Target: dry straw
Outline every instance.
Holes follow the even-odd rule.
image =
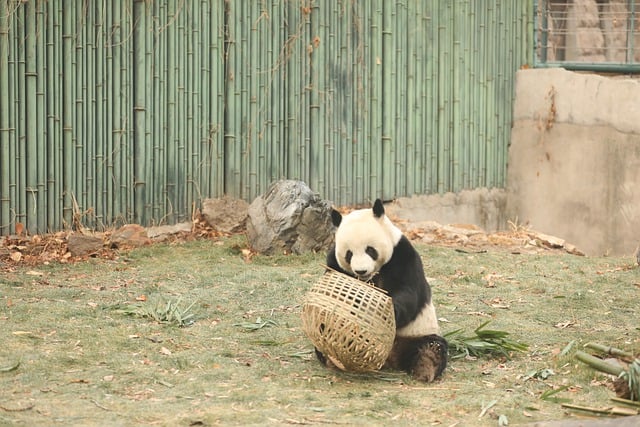
[[[308,292],[303,303],[302,314],[303,329],[314,345],[340,369],[358,372],[364,372],[380,369],[391,351],[395,335],[395,319],[391,297],[378,288],[346,275],[329,269]]]

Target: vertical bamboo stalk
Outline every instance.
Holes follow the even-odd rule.
[[[63,206],[63,220],[65,224],[70,225],[73,221],[73,194],[75,182],[74,166],[75,164],[75,154],[73,138],[73,133],[74,117],[73,117],[75,93],[74,80],[75,82],[74,57],[74,45],[75,23],[71,11],[62,12],[63,21],[62,32],[63,56],[62,67],[63,83],[62,88],[63,110],[62,108],[63,138],[63,195],[64,199]]]
[[[85,129],[85,139],[79,142],[86,147],[85,152],[87,168],[85,187],[87,194],[84,206],[95,213],[82,219],[86,225],[93,229],[97,226],[95,214],[98,203],[99,193],[97,185],[97,179],[101,166],[96,159],[97,146],[102,142],[98,134],[98,128],[102,125],[97,121],[96,106],[96,67],[95,46],[96,42],[94,29],[96,17],[95,12],[96,4],[87,5],[83,24],[85,37],[84,50],[84,73],[86,77],[83,86],[83,90],[86,95],[83,103],[84,107],[83,122]]]
[[[429,130],[430,142],[428,157],[430,167],[429,170],[429,188],[431,193],[438,192],[438,186],[439,166],[437,162],[439,149],[439,123],[438,119],[439,113],[439,103],[440,91],[438,75],[439,67],[439,58],[440,52],[439,48],[440,40],[440,30],[441,22],[439,10],[434,7],[432,3],[429,3],[431,22],[430,30],[432,43],[429,60],[428,66],[429,91],[428,116],[431,127]]]
[[[94,18],[92,26],[93,43],[91,53],[94,60],[94,64],[92,72],[94,73],[94,80],[91,89],[94,93],[92,112],[96,118],[95,127],[92,132],[94,139],[91,143],[93,144],[94,154],[93,160],[94,164],[94,186],[95,212],[96,226],[102,229],[105,227],[108,220],[104,217],[107,209],[105,189],[106,183],[105,179],[107,166],[105,154],[105,149],[106,139],[110,136],[106,133],[108,129],[104,106],[105,81],[104,74],[105,51],[103,41],[101,37],[104,33],[104,10],[98,4],[91,7]]]
[[[386,58],[384,50],[384,14],[383,5],[388,2],[382,0],[378,0],[372,3],[371,14],[370,34],[372,34],[370,59],[369,66],[371,76],[370,80],[371,84],[370,119],[369,136],[371,156],[369,160],[369,168],[370,172],[368,177],[370,184],[369,189],[366,194],[371,200],[383,196],[383,167],[382,159],[384,144],[383,118],[384,114],[384,75],[383,71],[386,66]]]
[[[85,148],[82,142],[84,138],[83,132],[84,126],[82,118],[83,112],[83,84],[84,76],[83,59],[84,43],[83,31],[85,26],[83,24],[83,16],[84,12],[83,8],[72,8],[74,30],[72,35],[73,43],[72,65],[74,78],[71,82],[73,89],[74,95],[70,112],[73,131],[72,141],[73,147],[73,164],[64,166],[73,168],[72,176],[73,176],[72,192],[74,200],[74,210],[73,223],[75,226],[75,221],[80,219],[79,213],[84,211],[86,194],[84,175],[86,173],[85,152]]]
[[[166,52],[167,54],[166,31],[162,31],[164,23],[168,22],[166,1],[159,4],[154,3],[154,21],[152,30],[154,51],[154,64],[152,76],[152,104],[153,129],[151,139],[153,166],[152,170],[155,189],[154,194],[154,206],[152,214],[154,218],[164,217],[168,210],[167,197],[167,168],[166,157],[167,127],[171,125],[168,119],[166,105],[166,96],[167,90],[165,77],[167,72]]]
[[[35,51],[36,95],[33,100],[36,104],[36,126],[37,131],[34,136],[37,138],[36,145],[37,149],[37,159],[36,163],[37,167],[36,179],[37,199],[36,203],[37,209],[37,214],[36,224],[39,232],[47,232],[51,230],[47,227],[46,178],[47,163],[46,150],[41,148],[46,146],[46,115],[45,110],[46,106],[45,93],[45,86],[46,80],[44,60],[45,44],[45,10],[46,5],[42,3],[37,3],[35,13],[35,42],[36,46]]]
[[[159,2],[145,2],[143,7],[146,18],[145,25],[142,30],[144,37],[144,50],[145,62],[143,71],[144,77],[144,106],[145,124],[144,128],[145,164],[145,171],[144,180],[147,184],[145,203],[145,224],[155,224],[162,220],[164,216],[163,201],[160,193],[161,185],[155,180],[154,169],[156,161],[154,154],[155,137],[154,132],[154,125],[158,118],[154,109],[154,99],[155,99],[153,74],[155,69],[158,65],[157,60],[158,51],[155,47],[155,36],[153,26],[157,19],[156,12]],[[184,205],[179,208],[184,209]]]
[[[461,73],[462,57],[460,43],[460,32],[465,23],[459,21],[467,18],[464,14],[464,0],[453,4],[453,13],[451,17],[451,27],[449,31],[451,39],[451,81],[449,82],[451,90],[450,106],[451,112],[451,148],[449,161],[451,165],[451,182],[450,187],[446,190],[457,192],[462,188],[461,178],[464,173],[464,164],[462,160],[465,153],[461,143],[462,138],[459,131],[461,118],[460,113],[460,82],[463,77]]]
[[[11,105],[9,73],[9,53],[11,20],[10,7],[9,2],[2,2],[0,5],[0,58],[4,58],[0,62],[0,91],[3,95],[0,98],[0,234],[8,234],[15,231],[10,228],[12,222],[11,211],[11,203],[10,190],[12,178],[10,164],[11,160],[10,146],[13,145],[12,140],[11,120],[10,116],[11,112]]]
[[[213,47],[212,57],[215,59],[214,64],[214,83],[212,86],[216,89],[215,94],[214,111],[210,120],[209,138],[214,140],[210,142],[214,148],[212,155],[212,160],[216,166],[212,175],[212,185],[215,187],[212,196],[223,196],[225,191],[224,182],[224,173],[225,121],[224,113],[226,104],[225,83],[227,78],[226,71],[226,56],[225,47],[226,39],[225,26],[226,10],[222,5],[218,5],[212,8],[214,27],[219,31],[209,31],[210,35],[210,42]]]
[[[406,6],[405,26],[406,32],[404,37],[406,41],[406,69],[407,73],[406,84],[406,97],[405,110],[407,115],[405,121],[406,152],[404,156],[405,170],[405,187],[404,196],[416,194],[416,179],[420,174],[421,165],[417,162],[422,142],[419,136],[417,116],[419,118],[419,89],[420,85],[417,65],[420,45],[424,36],[421,31],[420,20],[421,16],[420,3],[409,2]]]
[[[146,109],[145,100],[146,42],[145,34],[146,24],[146,13],[143,0],[133,0],[133,20],[134,24],[132,39],[132,54],[134,59],[132,72],[133,94],[133,130],[132,134],[133,156],[133,186],[134,195],[133,218],[136,223],[144,224],[147,218],[146,205],[148,187],[151,183],[146,182],[147,174],[145,138],[146,118]]]
[[[245,158],[243,163],[246,167],[243,172],[244,192],[245,197],[252,199],[257,195],[257,176],[259,165],[260,142],[257,138],[261,128],[261,118],[259,113],[258,100],[262,97],[260,89],[262,61],[259,30],[260,26],[259,4],[257,5],[253,2],[245,2],[245,8],[242,13],[245,26],[243,49],[243,55],[245,59],[243,66],[246,72],[246,102],[247,108],[246,133],[243,139]],[[268,38],[267,33],[262,38]]]

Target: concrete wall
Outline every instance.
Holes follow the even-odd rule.
[[[588,254],[594,255],[605,254],[627,255],[632,253],[640,240],[640,82],[633,79],[572,72],[561,69],[532,69],[518,71],[516,81],[516,98],[508,167],[507,218],[518,218],[520,224],[528,221],[533,229],[564,238]]]
[[[505,229],[510,218],[506,218],[507,192],[503,189],[495,189],[480,188],[473,190],[465,190],[458,193],[449,193],[398,198],[392,203],[387,205],[385,209],[390,216],[416,223],[427,221],[434,221],[444,225],[453,224],[473,224],[479,226],[488,232],[492,232]]]

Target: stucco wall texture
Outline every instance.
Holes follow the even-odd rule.
[[[613,77],[567,71],[563,69],[529,69],[518,71],[511,142],[509,152],[507,184],[507,218],[517,218],[520,224],[528,222],[531,228],[563,238],[589,255],[631,255],[640,242],[640,80],[626,77]]]

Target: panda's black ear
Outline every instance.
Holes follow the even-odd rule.
[[[380,199],[376,199],[373,206],[373,211],[375,218],[380,218],[385,215],[384,214],[385,212],[382,200]]]
[[[335,227],[339,227],[340,224],[342,220],[342,216],[341,213],[334,209],[333,210],[332,208],[331,213],[332,222]]]

